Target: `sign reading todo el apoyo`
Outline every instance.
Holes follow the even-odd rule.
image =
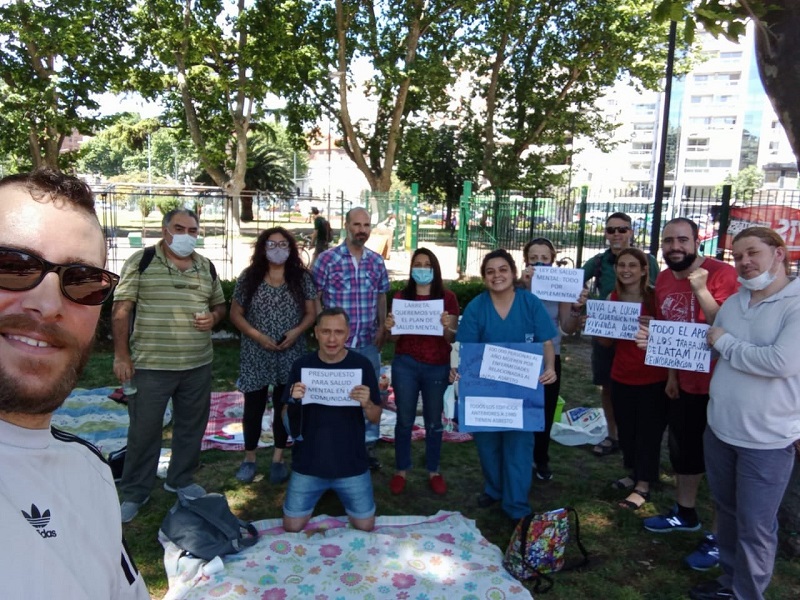
[[[514,430],[527,431],[542,431],[544,427],[544,386],[538,384],[543,357],[542,343],[487,344],[461,343],[459,373],[460,373],[459,392],[461,400],[458,404],[460,430],[465,432]]]
[[[682,322],[651,320],[649,324],[649,333],[645,364],[649,365],[674,369],[709,373],[710,369],[711,350],[707,343],[706,337],[709,326],[705,324]]]

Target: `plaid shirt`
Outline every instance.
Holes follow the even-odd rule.
[[[380,255],[365,247],[360,261],[356,264],[345,243],[322,253],[314,264],[312,274],[316,285],[322,296],[322,303],[325,308],[340,307],[346,311],[350,320],[350,335],[346,343],[348,347],[358,348],[373,344],[377,336],[378,320],[378,302],[379,294],[385,294],[389,289],[388,274],[383,260]]]

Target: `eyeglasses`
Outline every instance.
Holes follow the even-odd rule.
[[[78,304],[92,306],[101,304],[110,297],[119,280],[119,276],[98,267],[80,264],[63,265],[50,262],[40,257],[12,248],[0,247],[0,289],[8,291],[28,291],[38,286],[49,272],[58,273],[61,293],[68,299]]]
[[[605,228],[605,232],[610,235],[616,233],[623,234],[631,231],[631,227],[626,226],[622,226],[618,227],[609,226]]]
[[[270,240],[266,241],[266,247],[269,249],[273,249],[277,247],[280,248],[285,249],[289,247],[289,242],[285,240],[277,242]]]
[[[191,290],[199,289],[200,285],[200,280],[199,271],[197,265],[193,265],[191,272],[194,273],[193,277],[188,276],[186,271],[179,271],[176,273],[167,263],[166,266],[168,270],[172,281],[173,287],[177,289],[193,289]]]

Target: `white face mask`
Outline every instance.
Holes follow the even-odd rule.
[[[738,280],[742,287],[751,291],[759,291],[763,290],[773,283],[776,279],[778,277],[769,270],[768,270],[751,279],[746,279],[742,277],[738,277]]]
[[[196,247],[196,238],[188,234],[172,234],[173,240],[169,246],[170,250],[180,257],[183,258],[190,256]]]

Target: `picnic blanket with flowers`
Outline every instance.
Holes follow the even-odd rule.
[[[164,600],[219,598],[224,599],[256,598],[266,600],[289,600],[300,598],[319,600],[395,599],[402,600],[494,600],[531,598],[530,593],[503,568],[503,553],[483,537],[473,521],[458,513],[441,511],[432,517],[416,516],[378,517],[373,532],[362,532],[347,526],[345,519],[322,515],[312,519],[303,532],[286,534],[277,518],[255,522],[260,534],[259,543],[238,553],[208,563],[187,557],[179,558],[179,549],[162,538],[165,549],[165,564],[171,587]]]

